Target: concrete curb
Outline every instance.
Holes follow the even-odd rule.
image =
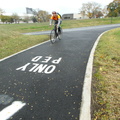
[[[92,75],[93,63],[94,53],[98,43],[102,35],[106,33],[108,31],[103,32],[100,36],[99,36],[94,44],[89,57],[86,69],[84,81],[82,96],[82,101],[81,105],[80,114],[79,120],[91,120],[91,89]]]

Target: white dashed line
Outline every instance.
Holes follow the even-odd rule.
[[[14,101],[12,104],[5,108],[1,111],[0,112],[0,120],[6,120],[10,118],[11,117],[23,107],[27,104],[25,103],[20,102],[22,101]]]

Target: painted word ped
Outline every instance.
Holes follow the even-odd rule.
[[[61,57],[56,59],[51,58],[53,57],[47,56],[45,57],[41,56],[37,56],[33,58],[32,58],[31,62],[27,63],[24,65],[18,68],[15,69],[21,71],[36,72],[34,73],[38,72],[36,73],[41,73],[50,74],[55,71],[56,67],[56,65],[60,63],[62,59]]]

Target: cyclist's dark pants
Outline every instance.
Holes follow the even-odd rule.
[[[56,36],[58,35],[57,32],[56,26],[55,28],[55,32]],[[55,26],[58,24],[58,21],[55,21],[54,25],[55,23]],[[60,26],[58,29],[59,34],[61,31]],[[61,20],[60,25],[62,22]]]

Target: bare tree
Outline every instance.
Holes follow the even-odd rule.
[[[15,23],[19,23],[19,21],[20,17],[16,14],[18,13],[13,13],[12,17]]]
[[[37,19],[37,21],[41,22],[45,22],[49,20],[49,19],[48,15],[49,16],[48,12],[43,10],[37,9],[38,10],[33,10],[33,14]]]
[[[95,18],[99,11],[101,11],[101,5],[99,3],[93,2],[89,2],[87,3],[83,3],[82,6],[81,10],[84,11],[85,11],[85,12],[88,16],[90,18]]]
[[[0,15],[1,15],[6,12],[0,8]]]
[[[84,19],[85,15],[86,17],[86,12],[84,10],[80,9],[80,13]]]
[[[23,21],[27,23],[29,23],[30,17],[26,15],[26,17],[25,15]]]
[[[114,0],[114,2],[116,2],[120,3],[120,0]]]
[[[107,6],[105,6],[102,10],[103,15],[106,16],[107,16],[108,12],[109,13],[107,9]]]
[[[41,10],[39,11],[38,12],[38,17],[39,17],[41,21],[45,22],[49,20],[48,15],[49,15],[48,12]]]

